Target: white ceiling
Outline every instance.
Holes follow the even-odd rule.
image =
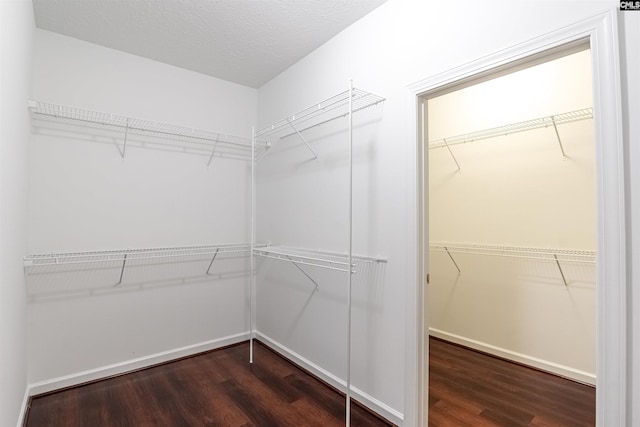
[[[37,27],[115,49],[152,59],[251,87],[259,87],[317,48],[345,28],[382,4],[386,0],[33,0],[35,18]]]

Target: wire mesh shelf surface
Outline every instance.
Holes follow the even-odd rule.
[[[461,144],[501,136],[543,128],[552,127],[556,125],[580,121],[594,118],[592,107],[563,113],[515,123],[505,125],[488,129],[436,140],[429,141],[429,149]]]
[[[507,257],[533,260],[556,261],[591,264],[595,263],[596,252],[592,251],[560,249],[546,248],[534,248],[491,245],[468,244],[452,243],[444,243],[440,242],[430,244],[428,248],[432,251],[462,254]]]
[[[292,262],[299,264],[314,266],[332,270],[349,272],[348,254],[317,250],[294,248],[282,246],[265,246],[254,248],[254,254],[263,257]],[[356,267],[357,262],[380,263],[386,263],[387,259],[376,257],[372,257],[352,255],[352,273]]]
[[[33,100],[29,100],[29,109],[34,119],[50,122],[58,122],[80,125],[91,128],[121,132],[126,143],[126,138],[133,136],[159,138],[166,144],[171,143],[181,148],[188,148],[192,150],[219,156],[251,159],[252,142],[251,138],[238,136],[206,130],[128,117],[85,109]],[[271,146],[268,141],[257,139],[255,143],[255,158],[261,156]]]
[[[212,245],[190,246],[163,248],[129,249],[101,251],[58,253],[41,254],[29,255],[24,257],[24,267],[27,269],[40,266],[50,266],[76,264],[82,264],[131,261],[152,259],[209,256],[217,254],[234,253],[250,253],[251,245],[247,244],[230,244],[226,245]]]
[[[256,137],[268,137],[295,129],[300,132],[345,116],[349,115],[350,97],[350,91],[346,90],[323,101],[289,116],[255,132]],[[382,103],[385,99],[377,95],[358,89],[354,88],[352,98],[352,111],[355,113],[378,104]],[[280,136],[281,139],[294,134],[297,132],[292,132]]]

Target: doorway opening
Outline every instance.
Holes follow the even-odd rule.
[[[596,338],[597,289],[596,284],[597,208],[596,161],[590,48],[587,40],[514,63],[470,80],[424,94],[420,97],[424,152],[428,239],[425,243],[429,276],[426,299],[425,329],[431,340],[438,340],[431,352],[451,352],[445,356],[432,353],[432,359],[454,364],[444,370],[433,366],[432,378],[424,380],[424,387],[432,387],[426,409],[434,422],[451,414],[478,422],[485,418],[516,417],[561,422],[578,417],[585,425],[595,424]],[[464,370],[462,358],[474,358],[478,351],[503,359],[489,374],[485,366],[477,371],[479,383],[489,384],[488,378],[505,377],[493,386],[497,393],[492,398],[490,389],[461,395],[459,381],[442,373]],[[565,378],[556,384],[551,381],[544,387],[533,381],[541,372],[520,380],[518,398],[502,399],[497,388],[515,386],[509,382],[520,373],[505,374],[511,361]],[[542,402],[563,393],[575,394],[562,413],[560,398],[552,411],[545,412]],[[482,358],[469,363],[463,377],[471,383]],[[457,367],[455,357],[461,358]]]

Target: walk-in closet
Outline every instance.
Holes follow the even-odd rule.
[[[640,409],[628,404],[637,400],[639,294],[634,291],[640,271],[632,259],[639,247],[640,154],[636,138],[638,54],[634,47],[640,15],[610,1],[486,2],[462,1],[454,4],[413,0],[0,0],[0,427],[384,426],[415,427],[547,425],[640,426]]]
[[[588,45],[581,44],[518,65],[426,100],[429,168],[429,307],[428,329],[431,337],[479,351],[592,386],[596,385],[596,232],[597,226],[595,152],[592,98],[591,57]],[[532,398],[524,389],[520,410]],[[442,345],[436,342],[430,356],[435,359]],[[439,381],[438,367],[434,366],[433,382]],[[434,418],[441,414],[439,405],[433,405]],[[434,400],[447,394],[435,392],[429,396]],[[505,375],[497,368],[494,376]]]

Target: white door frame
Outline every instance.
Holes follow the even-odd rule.
[[[426,263],[427,211],[427,193],[422,188],[426,171],[426,156],[421,147],[418,117],[421,96],[479,76],[514,62],[581,40],[590,40],[593,80],[593,106],[595,127],[597,208],[598,212],[596,269],[597,275],[597,311],[596,396],[596,420],[598,427],[625,426],[627,417],[627,338],[626,299],[627,291],[626,252],[625,191],[619,54],[618,41],[617,9],[611,10],[418,82],[409,86],[409,136],[415,146],[408,165],[412,173],[416,209],[408,226],[416,238],[409,243],[409,254],[414,254],[415,277],[407,292],[406,313],[405,403],[404,426],[426,426],[427,415],[424,410],[428,391],[424,379],[429,365],[424,351],[427,340],[425,298]]]

